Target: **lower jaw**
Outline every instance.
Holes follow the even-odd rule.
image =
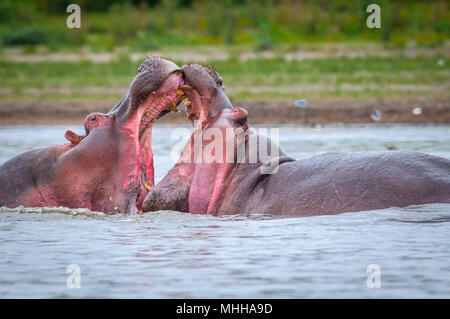
[[[138,159],[138,164],[140,175],[139,191],[137,196],[136,203],[138,210],[140,210],[143,201],[145,197],[150,190],[154,185],[154,168],[152,148],[151,144],[152,130],[153,123],[151,123],[142,133],[139,140],[140,149]]]

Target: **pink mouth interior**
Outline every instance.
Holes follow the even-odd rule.
[[[171,109],[173,103],[178,104],[181,100],[181,95],[175,93],[183,83],[183,80],[181,74],[171,74],[158,90],[150,93],[146,101],[139,106],[138,111],[138,115],[140,120],[139,133],[139,143],[140,147],[138,168],[139,166],[141,174],[140,190],[136,202],[137,209],[140,210],[144,199],[149,191],[144,185],[144,183],[153,188],[154,182],[154,168],[153,155],[151,143],[152,129],[154,122],[162,111]],[[143,179],[148,179],[148,184]]]

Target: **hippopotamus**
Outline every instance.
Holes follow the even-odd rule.
[[[161,58],[152,57],[145,60],[140,66],[127,94],[107,114],[95,113],[88,115],[85,121],[85,135],[80,136],[71,131],[67,131],[65,136],[69,143],[31,150],[18,155],[0,166],[0,206],[17,207],[62,206],[72,208],[82,208],[109,213],[137,213],[141,208],[142,202],[154,182],[153,155],[151,148],[152,123],[160,116],[168,112],[181,101],[182,97],[178,89],[183,83],[182,71],[176,64]]]
[[[201,214],[223,215],[228,214],[257,214],[304,216],[344,213],[439,202],[450,203],[450,161],[440,157],[409,151],[395,151],[360,153],[328,153],[297,161],[280,150],[262,158],[258,150],[262,147],[270,149],[275,146],[270,139],[259,135],[248,125],[247,112],[241,108],[233,107],[225,93],[220,76],[214,70],[198,65],[188,65],[182,67],[185,77],[183,89],[189,100],[188,105],[189,118],[194,121],[194,131],[176,164],[160,182],[147,195],[143,205],[143,211],[172,210]],[[233,138],[217,139],[216,147],[227,140],[235,152],[217,155],[217,148],[211,148],[212,132],[221,132],[222,136],[226,136],[226,130],[232,128],[236,133]],[[200,138],[200,147],[201,161],[196,160],[195,149],[195,138]],[[237,157],[239,146],[246,150],[241,157]]]

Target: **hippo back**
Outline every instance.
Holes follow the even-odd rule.
[[[403,207],[411,205],[441,202],[450,204],[450,160],[417,152],[405,151],[390,151],[388,152],[360,153],[327,153],[307,159],[284,163],[279,168],[278,172],[269,176],[254,189],[252,197],[248,202],[247,208],[258,207],[261,213],[269,212],[282,215],[304,215],[333,214],[345,212],[379,209],[391,207]]]
[[[23,195],[31,190],[35,187],[32,170],[37,158],[42,160],[42,156],[45,152],[46,148],[40,148],[34,150],[28,151],[18,155],[15,157],[0,165],[0,206],[15,207],[21,202]]]

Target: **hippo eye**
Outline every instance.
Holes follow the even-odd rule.
[[[91,117],[90,120],[91,121],[93,122],[96,121],[97,117],[95,115]]]

